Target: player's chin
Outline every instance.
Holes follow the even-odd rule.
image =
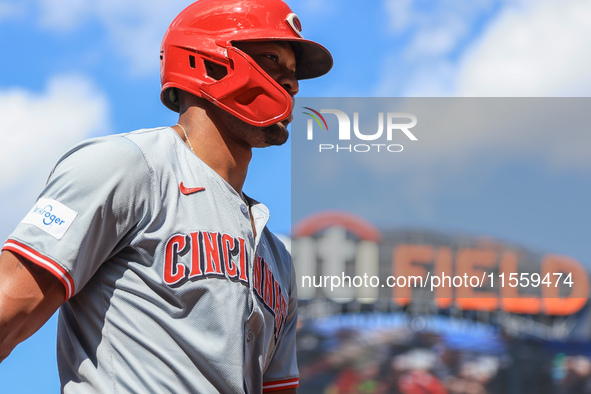
[[[278,146],[282,145],[286,143],[289,137],[289,132],[287,128],[287,123],[283,122],[262,128],[265,146]]]

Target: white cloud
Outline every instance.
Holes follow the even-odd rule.
[[[456,69],[452,63],[442,58],[438,58],[428,62],[419,62],[409,75],[404,75],[405,91],[401,96],[412,97],[420,97],[449,96],[449,92],[455,87],[453,83],[455,76]],[[376,91],[376,95],[384,97],[392,96],[397,94],[392,94],[393,87],[401,84],[400,73],[389,73],[384,79],[384,83],[380,84]]]
[[[393,53],[388,62],[401,64],[399,72],[405,76],[394,79],[385,75],[386,84],[380,81],[378,93],[390,92],[405,96],[548,96],[566,97],[571,96],[588,96],[591,92],[591,33],[591,3],[586,0],[484,0],[477,2],[439,1],[433,3],[431,7],[418,7],[423,3],[417,0],[387,0],[385,4],[395,33],[410,35],[410,40],[400,53]],[[491,11],[494,4],[499,6],[498,11]],[[484,28],[474,28],[483,22]]]
[[[98,17],[108,30],[111,43],[122,56],[129,60],[132,73],[145,74],[157,70],[159,66],[158,58],[162,39],[166,30],[176,15],[194,1],[188,0],[170,0],[165,2],[157,0],[135,0],[123,2],[119,0],[98,0],[96,4]]]
[[[386,13],[387,11],[390,21],[390,29],[394,32],[399,32],[403,31],[413,24],[417,17],[417,15],[412,8],[414,0],[387,0],[385,3]]]
[[[58,31],[67,31],[81,26],[91,14],[92,10],[92,2],[84,0],[39,0],[39,4],[41,8],[40,21],[41,26]]]
[[[431,1],[427,2],[416,0],[385,0],[384,4],[385,10],[389,18],[389,26],[392,33],[397,34],[408,32],[412,35],[407,50],[418,56],[428,56],[450,53],[470,32],[470,28],[477,18],[490,10],[493,4],[500,0],[474,0],[468,2],[464,0]]]
[[[53,31],[64,32],[71,31],[89,22],[97,21],[106,31],[109,45],[121,56],[128,60],[132,74],[146,74],[157,71],[160,43],[167,28],[177,14],[185,7],[194,2],[190,0],[170,0],[165,2],[157,0],[96,0],[92,1],[84,0],[38,0],[40,8],[40,25]]]
[[[404,50],[404,55],[391,54],[390,64],[405,63],[405,69],[385,74],[377,91],[382,95],[395,90],[396,84],[405,86],[397,91],[405,96],[426,97],[430,96],[503,97],[511,96],[554,97],[589,96],[591,92],[591,31],[591,2],[584,0],[517,0],[500,3],[503,7],[487,23],[480,36],[469,39],[467,49],[457,46],[464,33],[470,30],[462,27],[453,27],[452,19],[443,9],[440,17],[422,13],[405,0],[399,4],[406,4],[407,17],[413,22],[406,27],[409,31],[415,27],[412,44]],[[429,136],[430,145],[426,145],[421,149],[428,152],[418,165],[433,168],[443,165],[453,167],[457,173],[468,170],[467,163],[473,160],[495,160],[481,155],[498,150],[507,160],[535,159],[544,161],[548,170],[564,170],[587,171],[591,168],[591,158],[588,147],[591,140],[587,131],[580,128],[581,117],[577,128],[566,124],[561,128],[561,138],[541,124],[537,127],[529,126],[521,129],[501,127],[497,130],[484,130],[481,126],[499,121],[494,119],[487,120],[473,112],[471,117],[461,119],[461,127],[453,128],[438,136]],[[472,18],[478,16],[477,7],[473,5],[471,10],[460,12],[457,3],[452,0],[450,9]],[[530,122],[537,114],[511,113],[514,123],[524,117]],[[432,112],[445,116],[444,109],[433,108]],[[551,114],[542,114],[549,117],[547,122],[555,122]],[[433,20],[433,25],[425,24],[422,19]],[[457,58],[450,56],[451,51],[458,50]],[[470,19],[463,21],[463,26],[471,24]],[[489,6],[482,1],[482,11]]]
[[[405,55],[410,58],[415,58],[427,56],[431,57],[436,56],[446,55],[452,51],[456,47],[459,40],[467,34],[467,26],[463,23],[459,23],[446,26],[441,26],[433,28],[427,28],[419,31],[411,41],[406,51]]]
[[[591,26],[591,2],[584,0],[540,0],[519,3],[519,6],[508,6],[488,27],[482,36],[463,57],[459,64],[456,94],[462,96],[588,96],[591,92]]]
[[[18,3],[8,2],[1,1],[0,4],[0,21],[4,19],[9,19],[21,16],[25,14],[26,9],[26,5],[22,2]]]
[[[455,68],[452,60],[473,37],[481,19],[492,12],[494,5],[504,0],[478,0],[470,1],[460,0],[432,1],[428,2],[419,0],[385,0],[383,4],[388,18],[390,33],[395,37],[403,38],[402,47],[395,46],[396,50],[386,57],[384,62],[387,75],[378,85],[376,94],[388,96],[411,96],[424,95],[431,96],[448,95],[455,76]],[[391,78],[390,64],[398,64],[397,77]]]
[[[90,135],[109,132],[109,114],[107,98],[86,78],[80,76],[64,75],[51,78],[44,92],[35,93],[19,88],[0,91],[0,118],[3,124],[0,134],[0,166],[3,170],[0,174],[0,201],[2,208],[3,225],[15,225],[7,218],[13,215],[20,215],[27,209],[41,190],[51,169],[59,157],[75,144]]]

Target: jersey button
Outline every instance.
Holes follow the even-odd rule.
[[[246,338],[248,342],[252,341],[252,340],[254,337],[254,335],[252,331],[250,330],[248,330],[246,337]]]
[[[243,203],[240,207],[241,211],[244,215],[248,217],[248,209],[246,205],[244,204]]]

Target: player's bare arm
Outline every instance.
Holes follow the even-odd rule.
[[[65,300],[65,289],[59,280],[44,269],[9,251],[3,251],[0,255],[0,361],[4,360],[10,353],[16,345],[26,339],[39,329],[52,315]]]

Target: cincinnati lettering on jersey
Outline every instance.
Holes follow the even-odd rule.
[[[164,282],[169,285],[175,285],[185,280],[196,280],[208,277],[227,277],[232,280],[248,284],[248,278],[247,259],[244,239],[231,237],[230,235],[213,232],[207,232],[199,231],[188,235],[180,234],[175,235],[168,240],[166,247],[164,270]],[[178,258],[190,254],[189,264],[180,262]]]
[[[278,282],[274,277],[270,267],[264,259],[257,255],[256,254],[254,263],[253,272],[254,281],[253,285],[255,292],[275,318],[275,338],[277,338],[287,316],[287,304],[281,290],[281,288]]]
[[[187,281],[193,281],[208,278],[226,278],[249,287],[248,260],[244,239],[216,232],[197,231],[188,235],[182,234],[174,235],[167,241],[164,266],[164,282],[170,286],[177,286]],[[255,293],[275,318],[275,338],[277,338],[287,316],[287,304],[280,285],[266,261],[257,254],[254,260],[253,272]],[[186,256],[182,263],[179,259]]]

